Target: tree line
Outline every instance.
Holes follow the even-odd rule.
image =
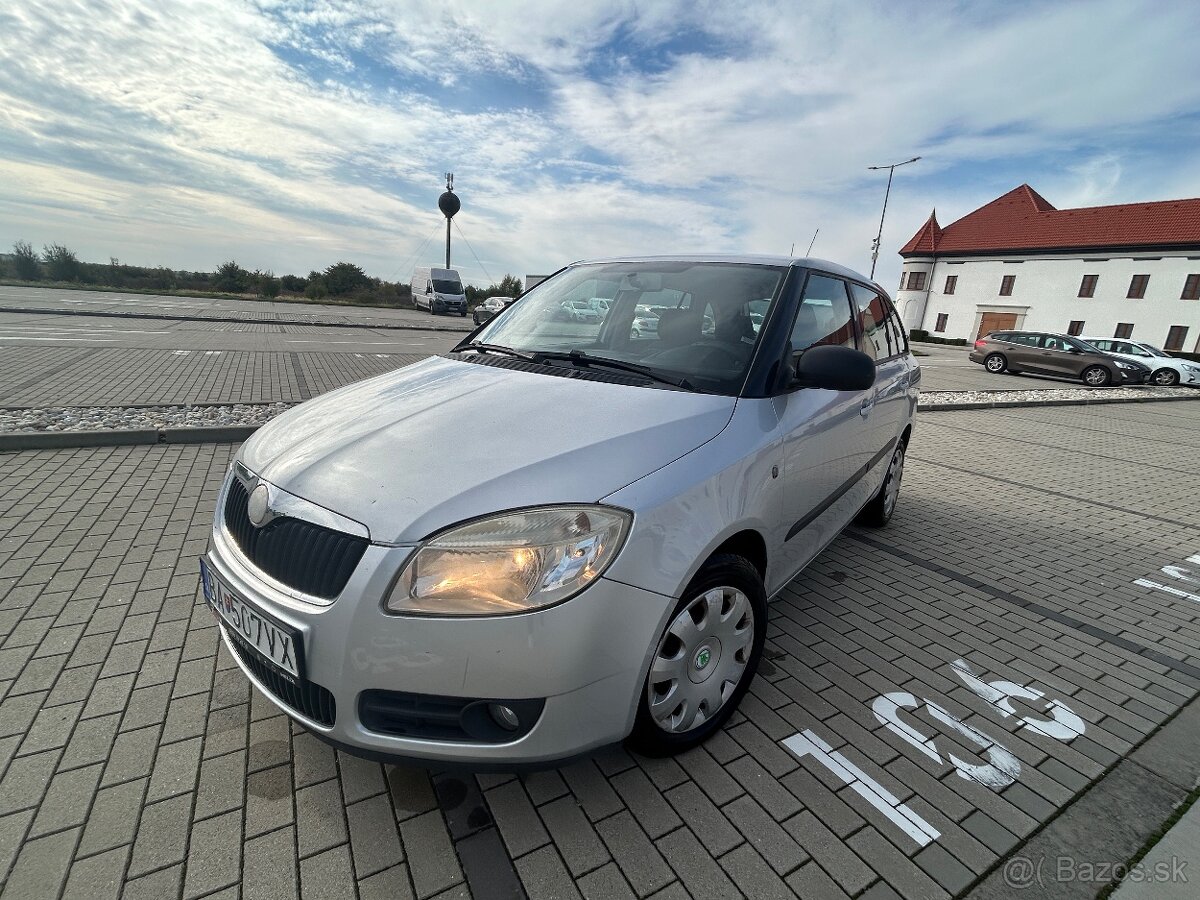
[[[170,292],[220,293],[269,299],[305,298],[390,306],[411,304],[411,293],[409,284],[388,281],[368,276],[359,265],[344,261],[333,263],[321,271],[313,270],[307,276],[287,275],[277,276],[270,270],[247,270],[235,260],[228,260],[211,272],[176,270],[164,267],[143,267],[124,264],[114,257],[106,264],[80,261],[75,252],[60,243],[45,245],[40,255],[28,242],[18,240],[7,258],[0,255],[0,277],[30,282],[78,283],[102,288]],[[465,289],[469,304],[473,305],[490,296],[518,296],[523,283],[515,276],[506,274],[500,282],[481,289],[469,284]]]

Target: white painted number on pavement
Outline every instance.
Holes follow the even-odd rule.
[[[939,838],[941,834],[932,826],[880,784],[852,763],[809,729],[783,740],[783,745],[798,758],[811,756],[857,793],[922,847]]]

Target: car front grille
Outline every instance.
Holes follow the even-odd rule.
[[[331,691],[311,681],[292,682],[280,674],[246,646],[237,634],[222,626],[241,661],[264,687],[279,700],[305,717],[326,727],[333,727],[336,715],[336,703]]]
[[[237,546],[251,563],[278,582],[303,593],[323,599],[333,599],[342,591],[366,550],[368,543],[366,539],[286,516],[277,517],[259,529],[251,523],[247,512],[249,493],[239,478],[234,477],[230,485],[224,511],[225,525]]]

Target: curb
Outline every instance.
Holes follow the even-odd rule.
[[[339,323],[285,319],[274,319],[268,320],[243,317],[226,317],[203,315],[169,315],[153,313],[126,313],[106,311],[53,310],[0,306],[0,312],[26,314],[86,317],[101,317],[138,320],[143,319],[175,321],[227,322],[245,324],[266,324],[291,325],[315,327],[426,331],[451,334],[468,334],[475,326],[465,329],[436,325],[398,324]]]
[[[62,432],[21,432],[0,434],[0,452],[11,451],[112,446],[213,443],[243,442],[261,426],[257,425],[235,426],[184,427],[167,429],[105,430]]]

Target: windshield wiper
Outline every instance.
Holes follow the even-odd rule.
[[[538,351],[535,355],[536,361],[555,360],[569,361],[577,365],[606,367],[638,374],[655,381],[695,392],[702,392],[685,378],[678,379],[663,375],[648,367],[604,357],[591,356],[578,349],[567,352]]]
[[[538,362],[538,357],[533,354],[517,350],[506,346],[482,342],[473,341],[458,345],[454,348],[455,352],[470,349],[486,353],[494,353],[511,356],[532,362]]]

